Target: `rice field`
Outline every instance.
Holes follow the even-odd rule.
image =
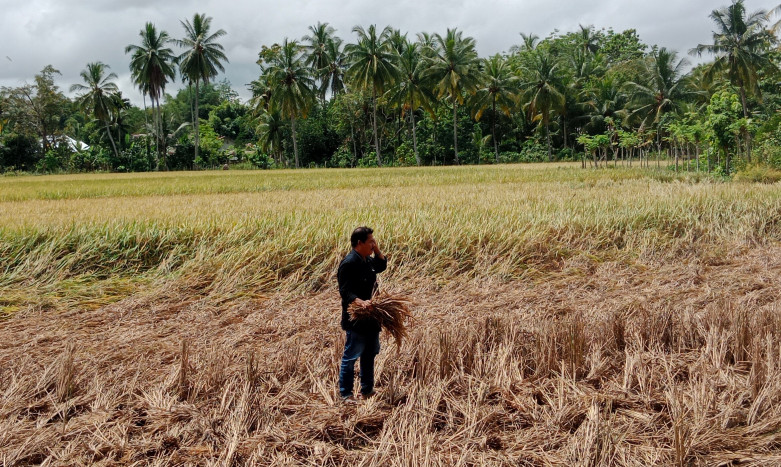
[[[575,164],[476,167],[122,174],[0,178],[0,465],[775,465],[781,462],[781,285],[781,189],[776,185],[725,182],[702,175],[626,168],[584,170]],[[335,269],[349,249],[349,234],[357,225],[370,225],[390,262],[381,289],[411,298],[415,320],[400,348],[385,334],[377,362],[378,396],[355,407],[341,405],[335,388],[343,341]]]

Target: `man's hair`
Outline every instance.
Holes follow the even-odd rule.
[[[352,233],[350,238],[351,244],[353,248],[357,246],[359,242],[366,242],[368,238],[373,232],[371,228],[364,226],[355,229]]]

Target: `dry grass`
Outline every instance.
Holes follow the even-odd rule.
[[[451,182],[402,188],[303,188],[254,193],[117,197],[104,193],[102,203],[74,198],[0,202],[3,221],[0,251],[0,465],[25,465],[778,465],[781,461],[781,249],[778,245],[779,192],[772,186],[671,182],[641,177],[643,173],[591,172],[580,181],[566,171],[535,171],[531,176],[508,169],[495,184],[448,169]],[[377,363],[378,396],[353,407],[339,404],[335,381],[344,338],[338,326],[340,311],[334,276],[349,225],[372,224],[390,261],[383,288],[406,291],[415,302],[415,320],[398,349],[385,338]],[[351,205],[349,199],[367,199],[361,210]]]
[[[386,332],[393,338],[396,343],[397,347],[400,347],[404,338],[407,337],[408,332],[407,328],[408,322],[412,320],[413,316],[411,309],[412,302],[406,295],[395,293],[380,292],[371,299],[371,305],[368,307],[360,307],[353,302],[348,308],[348,312],[351,320],[353,321],[361,319],[375,319]]]
[[[400,348],[386,347],[377,361],[379,396],[354,408],[340,405],[335,387],[343,334],[338,329],[339,303],[335,289],[296,298],[281,293],[262,300],[242,300],[223,307],[191,289],[168,289],[126,300],[97,310],[49,314],[28,309],[4,324],[0,356],[2,399],[0,410],[0,461],[5,465],[48,464],[85,464],[380,465],[716,465],[739,460],[750,465],[770,465],[781,461],[781,364],[781,321],[778,314],[781,250],[776,248],[724,257],[719,263],[695,261],[646,269],[572,259],[565,268],[591,268],[589,273],[536,282],[504,284],[465,280],[442,289],[427,282],[414,287],[418,319]]]

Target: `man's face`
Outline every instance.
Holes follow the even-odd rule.
[[[372,234],[369,234],[365,242],[359,241],[355,248],[355,249],[361,256],[366,257],[372,254],[373,250],[375,249],[376,243],[374,239]]]

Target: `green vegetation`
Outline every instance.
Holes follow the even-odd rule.
[[[491,57],[477,57],[475,40],[454,27],[443,34],[422,32],[414,38],[392,27],[355,26],[353,40],[342,39],[328,23],[313,24],[300,40],[285,38],[279,43],[262,45],[258,55],[259,77],[249,85],[253,98],[243,103],[227,81],[214,82],[229,60],[218,40],[227,33],[221,29],[212,32],[211,18],[201,13],[182,23],[184,35],[179,39],[148,22],[140,33],[140,44],[127,46],[134,83],[145,97],[143,110],[130,105],[113,86],[111,76],[90,75],[70,89],[82,92],[75,102],[65,97],[53,82],[58,71],[47,65],[31,84],[0,90],[0,171],[49,172],[177,170],[237,165],[244,167],[361,167],[556,161],[580,161],[583,167],[622,163],[730,175],[754,163],[781,169],[781,159],[774,148],[781,137],[777,117],[781,104],[777,26],[770,23],[774,11],[747,12],[743,0],[709,12],[714,25],[713,37],[690,49],[688,53],[713,59],[694,68],[678,52],[644,43],[633,28],[620,32],[580,25],[577,31],[540,36],[521,33],[519,44]],[[178,73],[189,86],[173,96],[164,91]],[[84,71],[109,73],[96,61]],[[89,144],[89,150],[66,142],[64,136]],[[95,78],[107,79],[98,97]]]

